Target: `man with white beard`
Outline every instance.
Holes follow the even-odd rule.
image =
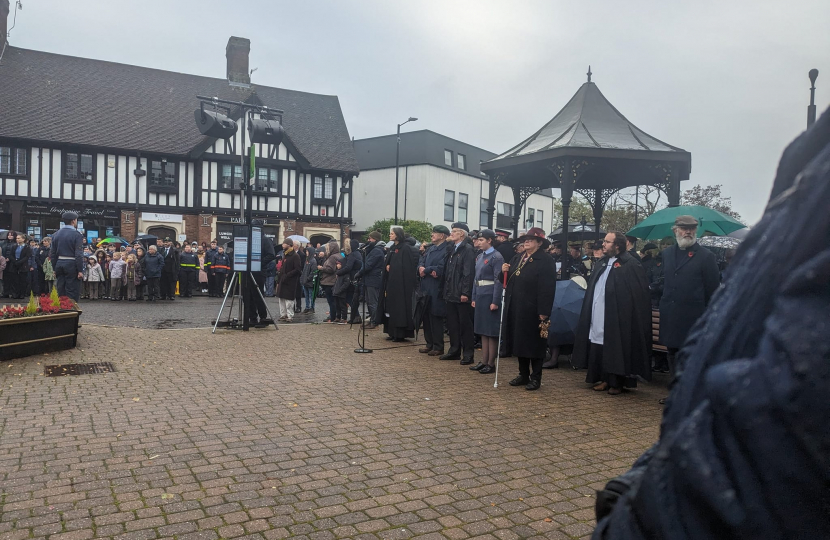
[[[697,243],[697,235],[698,221],[691,215],[682,215],[677,217],[672,228],[678,243],[662,251],[664,279],[662,297],[660,301],[660,342],[667,347],[669,367],[673,377],[677,375],[677,367],[675,363],[675,355],[682,346],[690,329],[705,310],[720,282],[718,266],[714,254]]]

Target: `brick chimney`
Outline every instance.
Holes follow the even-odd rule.
[[[227,71],[227,78],[229,82],[245,84],[250,84],[249,60],[250,44],[250,40],[246,38],[234,37],[230,37],[226,49]],[[8,3],[8,0],[0,0],[0,2],[4,2]]]
[[[10,11],[10,4],[9,0],[0,0],[0,49],[1,49],[6,40],[8,31],[8,18]]]

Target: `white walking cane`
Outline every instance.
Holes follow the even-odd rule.
[[[501,300],[500,314],[499,327],[499,336],[497,344],[497,353],[495,369],[495,377],[494,388],[498,388],[498,371],[500,354],[502,333],[503,317],[505,309],[504,308],[504,302],[508,276],[508,272],[504,272],[504,281]]]

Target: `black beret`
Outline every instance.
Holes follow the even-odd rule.
[[[469,229],[466,223],[456,222],[451,225],[452,230],[453,229],[459,229],[464,230],[464,231],[469,233]]]

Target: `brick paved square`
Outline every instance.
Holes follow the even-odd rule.
[[[355,355],[357,328],[318,324],[282,325],[279,330],[211,333],[204,327],[214,308],[206,300],[187,328],[172,330],[95,326],[111,307],[84,313],[78,349],[0,363],[0,537],[12,539],[45,536],[56,540],[183,538],[391,538],[469,538],[582,538],[593,529],[593,491],[624,469],[657,438],[664,387],[659,381],[617,398],[587,390],[583,374],[564,367],[544,372],[542,390],[533,393],[505,384],[517,371],[516,359],[502,359],[499,389],[493,389],[493,377],[418,354],[416,345],[393,346],[376,332],[368,334],[367,345],[376,349],[373,354]],[[43,377],[43,365],[112,360],[116,373],[57,378]]]

